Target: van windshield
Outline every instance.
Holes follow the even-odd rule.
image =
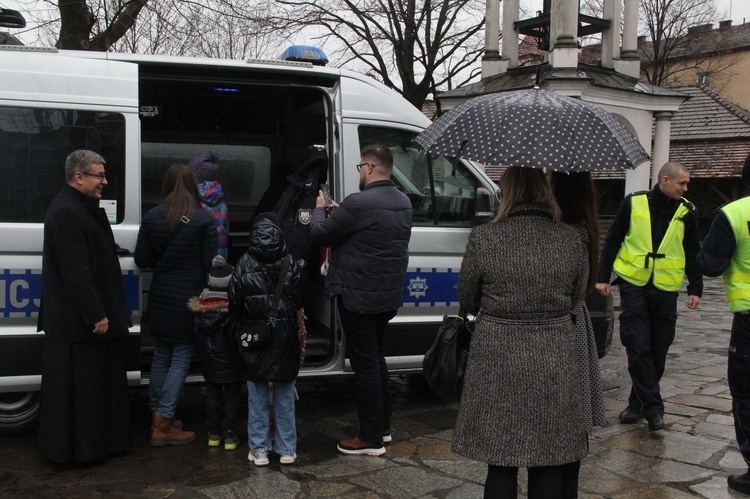
[[[414,211],[414,225],[438,225],[471,227],[475,225],[475,203],[478,181],[463,161],[455,158],[429,154],[412,140],[418,135],[414,132],[383,127],[360,126],[359,130],[360,144],[362,148],[372,144],[380,143],[388,145],[393,155],[394,163],[392,179],[399,189],[410,198]]]

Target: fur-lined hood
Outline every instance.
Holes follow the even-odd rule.
[[[188,307],[192,313],[228,312],[228,300],[220,299],[202,300],[198,297],[191,297],[188,302]]]

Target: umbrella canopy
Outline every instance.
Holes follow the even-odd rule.
[[[557,171],[584,171],[607,169],[635,168],[650,159],[636,138],[617,118],[596,105],[574,98],[535,88],[530,89],[482,95],[464,102],[439,118],[414,140],[429,153],[470,159],[485,164],[545,168]]]

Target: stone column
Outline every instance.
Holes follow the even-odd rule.
[[[624,0],[624,10],[623,33],[622,40],[623,40],[619,63],[614,67],[620,72],[636,78],[640,77],[640,62],[637,45],[638,15],[639,0]]]
[[[665,163],[669,161],[671,128],[671,120],[675,113],[670,111],[654,112],[655,123],[654,144],[652,153],[651,172],[651,179],[650,186],[653,187],[658,181],[658,172]]]
[[[577,37],[579,6],[579,0],[552,0],[551,9],[550,42],[551,46],[550,55],[550,61],[553,67],[558,68],[573,68],[577,67],[578,61],[578,41]]]
[[[482,78],[484,78],[498,74],[507,70],[507,66],[503,69],[501,66],[501,60],[499,50],[499,0],[486,0],[485,45],[484,54],[482,58]]]
[[[619,59],[620,55],[621,29],[621,22],[622,0],[604,0],[603,18],[610,21],[610,27],[602,33],[602,49],[601,58],[603,67],[614,68],[614,59]]]

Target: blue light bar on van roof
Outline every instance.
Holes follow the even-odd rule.
[[[216,87],[213,89],[215,92],[222,93],[239,93],[241,89],[229,87]]]
[[[328,63],[328,59],[320,48],[312,46],[299,45],[295,45],[287,48],[278,59],[289,61],[293,61],[308,62],[314,65],[324,66]]]

